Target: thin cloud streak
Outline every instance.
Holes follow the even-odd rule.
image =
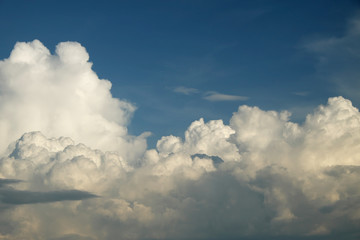
[[[174,92],[181,93],[186,95],[190,95],[194,94],[199,93],[199,90],[194,88],[189,88],[181,86],[177,87],[174,90]]]
[[[75,201],[99,197],[95,195],[88,192],[76,190],[51,191],[47,192],[31,191],[23,191],[11,189],[0,189],[0,203],[14,205],[30,204],[41,203],[46,203],[66,201]]]
[[[208,91],[203,98],[206,100],[211,101],[245,101],[249,99],[249,98],[245,96],[233,95],[224,94],[213,91]]]
[[[204,93],[202,98],[208,101],[213,101],[211,102],[220,101],[245,101],[249,99],[249,98],[245,96],[233,95],[225,94],[214,91],[208,91]],[[181,86],[180,86],[176,88],[172,91],[186,95],[201,94],[201,91],[197,89],[193,88],[189,88]]]
[[[313,56],[317,61],[317,77],[327,79],[325,80],[335,84],[337,91],[343,95],[352,99],[357,102],[360,100],[359,95],[360,83],[359,85],[360,72],[359,68],[360,64],[360,12],[349,21],[347,27],[341,36],[333,36],[326,38],[321,38],[305,42],[302,47]]]
[[[17,190],[13,188],[8,186],[8,185],[20,183],[25,182],[17,179],[8,179],[0,178],[0,204],[15,205],[30,204],[41,203],[45,203],[65,201],[73,201],[99,197],[91,193],[85,191],[73,190],[44,191],[43,192],[35,191]]]

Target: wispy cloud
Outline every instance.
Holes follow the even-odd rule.
[[[180,93],[186,95],[199,94],[203,94],[203,99],[210,101],[244,101],[248,99],[249,98],[245,96],[233,95],[225,94],[214,91],[208,91],[204,93],[203,93],[199,90],[194,88],[190,88],[181,86],[174,88],[174,92]]]
[[[249,98],[245,96],[233,95],[224,94],[213,91],[208,91],[203,98],[206,100],[211,101],[244,101],[248,99]]]
[[[174,92],[181,93],[187,95],[189,95],[199,93],[199,90],[198,90],[194,88],[189,88],[181,86],[177,87],[174,90]]]
[[[325,78],[335,84],[337,91],[356,100],[359,100],[359,93],[360,85],[359,81],[360,75],[360,14],[349,21],[346,30],[342,36],[332,36],[325,38],[321,38],[306,42],[303,46],[308,52],[312,53],[319,63],[317,65],[318,77]]]
[[[307,91],[300,91],[298,92],[293,92],[294,95],[300,96],[304,97],[309,95],[311,93]]]

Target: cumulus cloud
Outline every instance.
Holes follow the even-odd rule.
[[[86,51],[77,43],[61,43],[57,55],[48,54],[48,50],[38,41],[30,43],[18,44],[15,48],[18,52],[2,62],[1,82],[12,94],[1,91],[4,101],[0,103],[3,128],[8,127],[7,135],[2,135],[2,142],[9,144],[0,157],[0,238],[7,239],[222,239],[325,239],[358,239],[360,224],[360,192],[358,185],[360,178],[360,113],[349,100],[342,97],[330,98],[326,105],[321,105],[308,115],[302,124],[291,122],[289,112],[265,111],[255,106],[240,106],[226,125],[222,120],[205,121],[201,118],[191,123],[184,133],[184,138],[172,135],[160,137],[155,149],[144,149],[145,137],[128,136],[126,132],[104,132],[106,139],[119,139],[127,143],[123,149],[118,140],[113,145],[119,152],[108,151],[108,146],[97,145],[96,149],[80,135],[84,130],[80,126],[84,118],[68,118],[63,132],[51,123],[48,128],[34,129],[29,124],[29,131],[16,138],[17,128],[27,131],[21,124],[25,115],[31,120],[39,113],[46,119],[50,119],[54,110],[41,104],[59,83],[59,99],[65,98],[65,92],[73,93],[81,77],[80,70],[84,68],[91,72]],[[93,113],[101,119],[98,123],[124,130],[129,120],[126,111],[133,111],[128,103],[113,99],[106,88],[103,107],[115,102],[114,111],[119,113],[123,122],[116,121],[103,109],[89,110],[94,102],[70,95],[79,102],[73,103],[80,113],[90,117]],[[20,70],[24,69],[24,76],[43,73],[46,67],[49,78],[35,78],[25,82]],[[15,115],[16,110],[8,107],[14,104],[24,111],[29,108],[26,114]],[[95,77],[93,82],[100,85],[87,96],[101,91],[102,81]],[[43,81],[48,90],[43,93],[36,80]],[[63,105],[59,101],[59,106],[72,113],[71,105]],[[69,125],[79,136],[74,134],[67,137]],[[94,72],[83,77],[83,82],[94,77]],[[66,84],[62,74],[68,75],[72,83]],[[21,62],[14,71],[10,61]],[[25,86],[21,91],[14,86],[20,82]],[[59,55],[64,55],[64,65],[60,64]],[[32,65],[40,61],[44,62],[34,69]],[[38,102],[30,102],[33,93]],[[90,130],[87,136],[99,136]],[[77,53],[73,59],[70,53]],[[16,183],[16,189],[9,186]],[[25,103],[23,108],[17,103]],[[3,207],[4,203],[12,207]],[[53,82],[46,84],[49,79]],[[65,84],[67,91],[62,88]]]
[[[40,131],[48,136],[55,137],[66,136],[95,148],[121,152],[126,156],[126,150],[136,145],[135,149],[146,149],[145,135],[138,137],[128,136],[126,127],[135,109],[134,105],[126,101],[113,98],[110,92],[111,84],[109,80],[99,79],[95,72],[91,69],[92,63],[88,61],[89,56],[85,48],[76,42],[64,42],[57,45],[54,56],[38,39],[28,43],[22,42],[17,43],[8,58],[0,61],[0,151],[4,150],[9,142],[14,141],[25,132],[34,131]]]
[[[213,91],[208,91],[203,98],[206,100],[211,101],[244,101],[248,99],[249,98],[244,96],[232,95],[224,94]]]

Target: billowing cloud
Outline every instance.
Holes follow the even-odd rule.
[[[206,100],[211,101],[244,101],[248,99],[248,97],[244,96],[232,95],[224,94],[213,91],[208,91],[203,98]]]
[[[291,122],[289,112],[266,111],[254,106],[240,106],[226,125],[222,120],[205,121],[201,118],[190,124],[183,137],[170,135],[160,138],[155,149],[143,149],[146,144],[144,137],[128,136],[126,131],[103,132],[106,141],[120,138],[126,146],[115,142],[110,148],[118,152],[109,152],[107,146],[96,145],[97,150],[90,146],[92,142],[81,137],[83,117],[69,117],[62,133],[58,125],[47,124],[48,128],[32,129],[33,125],[27,125],[30,131],[17,137],[18,132],[13,130],[2,136],[2,141],[9,145],[0,157],[0,197],[2,202],[13,203],[11,208],[0,208],[0,238],[7,239],[214,239],[340,239],[358,239],[360,224],[360,143],[360,114],[350,101],[342,97],[334,97],[308,115],[302,124]],[[67,92],[63,88],[63,75],[72,76],[71,81],[79,83],[81,64],[89,65],[84,49],[76,43],[59,44],[65,48],[58,51],[57,55],[42,55],[48,51],[38,41],[16,45],[17,52],[14,59],[23,63],[15,68],[9,62],[13,55],[1,63],[1,80],[13,93],[8,96],[5,90],[0,93],[5,96],[1,104],[2,128],[29,130],[21,127],[24,115],[31,120],[36,118],[37,113],[49,120],[56,108],[50,95],[42,92],[40,85],[23,79],[27,75],[42,72],[41,67],[46,68],[49,77],[39,78],[53,95],[58,84],[60,88],[54,98],[58,100],[74,97],[74,106],[59,104],[60,108],[76,107],[78,112],[89,116],[93,113],[102,119],[99,124],[113,123],[116,129],[125,129],[129,120],[126,111],[133,111],[128,103],[113,99],[107,89],[103,107],[115,102],[114,108],[90,111],[91,100],[76,98],[75,89],[78,85],[66,84]],[[68,71],[51,68],[52,64],[58,64],[61,53],[66,55]],[[111,109],[119,113],[123,122],[115,121],[107,112]],[[89,98],[102,89],[101,80],[94,78],[99,87],[87,93]],[[27,114],[16,115],[15,109],[10,109],[13,103]],[[70,125],[76,134],[70,135],[74,140],[66,136]],[[17,90],[17,81],[22,82],[23,90]],[[37,102],[32,102],[30,96],[36,93]],[[37,61],[42,61],[47,64],[36,66]],[[90,139],[96,135],[90,128]],[[16,183],[16,191],[8,186]],[[83,76],[85,81],[94,74]],[[28,202],[22,195],[31,196]],[[73,59],[66,51],[76,55]],[[26,104],[23,108],[16,103]],[[45,84],[49,78],[52,82]],[[66,67],[60,64],[59,69]]]

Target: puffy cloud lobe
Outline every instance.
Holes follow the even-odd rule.
[[[79,43],[75,42],[62,42],[57,46],[56,51],[56,52],[60,59],[60,61],[66,64],[84,64],[89,60],[89,56],[85,48],[80,45]]]
[[[112,98],[109,92],[109,82],[98,79],[91,70],[86,51],[78,43],[61,43],[54,57],[39,41],[24,44],[18,44],[9,59],[1,62],[2,80],[1,96],[5,101],[0,103],[2,116],[8,116],[11,121],[1,118],[2,128],[18,127],[23,130],[20,117],[8,107],[11,103],[23,110],[34,108],[26,114],[30,122],[40,115],[52,116],[54,110],[40,104],[50,95],[35,82],[40,81],[56,98],[56,91],[50,89],[59,87],[59,99],[66,91],[72,93],[68,96],[77,101],[73,107],[80,112],[78,116],[69,105],[59,103],[59,109],[69,107],[63,114],[75,114],[74,118],[62,117],[68,122],[62,130],[56,124],[40,130],[45,133],[31,132],[22,135],[3,152],[0,161],[0,195],[5,196],[0,202],[19,201],[4,208],[0,203],[0,238],[9,239],[207,239],[269,238],[274,239],[293,237],[308,239],[337,239],[347,233],[349,239],[358,239],[360,223],[360,192],[358,185],[360,178],[359,146],[360,138],[360,113],[348,100],[341,97],[330,98],[327,104],[314,110],[301,125],[290,121],[290,113],[261,110],[257,107],[241,106],[233,115],[228,126],[221,119],[205,122],[203,118],[193,122],[185,132],[185,139],[175,136],[165,136],[158,140],[156,149],[143,150],[146,143],[144,136],[136,137],[126,135],[127,114],[123,107],[129,104]],[[106,152],[106,147],[96,150],[87,146],[97,136],[114,141],[114,146],[120,153]],[[85,120],[91,124],[99,124],[108,131],[90,133],[81,128]],[[41,192],[48,192],[30,199],[27,203],[44,202],[40,204],[23,204],[16,195],[32,196]],[[16,137],[15,130],[9,130],[1,139],[5,143]],[[104,97],[102,103],[94,103],[89,97],[98,93]],[[73,140],[65,136],[69,129],[74,129]],[[19,103],[26,99],[30,101],[23,109]],[[14,71],[11,61],[15,61],[20,72]],[[37,73],[45,73],[49,76],[35,78]],[[96,198],[86,197],[86,193],[100,196]],[[28,82],[19,76],[29,74]],[[80,201],[53,201],[58,200],[84,199]],[[16,182],[16,189],[8,186]],[[68,51],[76,53],[73,59]],[[90,82],[82,87],[81,81]],[[123,117],[115,121],[117,114]],[[26,87],[18,89],[20,83]],[[36,93],[35,100],[29,98]],[[108,104],[110,108],[100,109]],[[95,146],[102,147],[101,141]]]
[[[135,107],[128,102],[113,98],[110,92],[111,84],[108,80],[99,79],[95,72],[91,70],[92,63],[88,62],[89,56],[84,47],[75,42],[65,42],[58,44],[54,56],[49,51],[38,39],[28,43],[21,42],[16,44],[9,58],[0,62],[0,150],[4,150],[7,145],[21,136],[24,132],[35,131],[40,131],[49,136],[53,137],[68,136],[78,142],[82,142],[94,148],[117,151],[126,156],[129,148],[135,145],[135,149],[141,149],[140,152],[146,149],[145,135],[138,137],[127,136],[127,125]],[[130,155],[136,151],[130,151]]]
[[[175,153],[179,152],[186,153],[189,155],[200,154],[207,154],[211,156],[218,156],[226,160],[239,160],[238,150],[234,144],[229,142],[228,140],[231,135],[236,132],[229,126],[224,125],[222,120],[212,120],[207,123],[206,124],[202,118],[197,121],[194,121],[189,127],[185,133],[185,141],[183,142],[179,137],[171,136],[162,137],[157,144],[157,148],[161,156],[162,155],[168,155],[171,153]]]

